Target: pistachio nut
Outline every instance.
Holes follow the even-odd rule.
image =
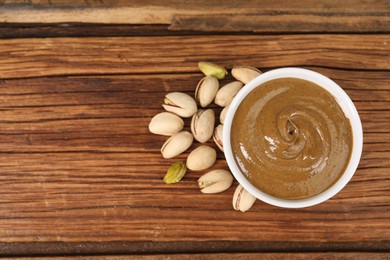
[[[196,140],[202,143],[207,142],[212,136],[215,122],[215,118],[214,111],[211,109],[204,110],[200,109],[197,113],[193,115],[191,123],[191,131],[193,135]]]
[[[226,190],[232,185],[233,179],[232,175],[227,171],[226,170],[218,169],[219,170],[214,170],[207,173],[202,176],[198,179],[198,184],[201,189],[202,194],[203,193],[217,193],[222,192]]]
[[[152,118],[149,124],[149,131],[155,134],[170,136],[178,132],[183,129],[184,123],[184,122],[181,118],[174,114],[167,112],[163,112],[158,114]]]
[[[223,152],[224,152],[222,137],[223,127],[223,125],[221,124],[217,126],[214,131],[213,138],[214,141],[219,149]]]
[[[189,155],[186,162],[187,168],[194,171],[198,171],[206,169],[210,167],[215,163],[216,159],[216,153],[215,149],[205,145],[201,145],[192,151]]]
[[[230,83],[229,83],[219,89],[217,93],[214,101],[215,103],[216,104],[222,107],[229,105],[235,96],[243,86],[243,83],[239,81],[235,81]]]
[[[244,212],[250,209],[255,202],[256,201],[256,197],[251,194],[247,191],[240,185],[236,188],[233,198],[233,208],[242,212]]]
[[[164,109],[177,115],[183,117],[191,117],[197,110],[197,106],[195,101],[192,97],[187,94],[179,92],[171,92],[166,95],[164,99],[164,104],[162,105]]]
[[[220,119],[220,123],[223,124],[224,124],[225,118],[230,105],[230,104],[226,106],[225,106],[221,112],[220,114],[220,118],[218,119]]]
[[[193,141],[193,137],[191,133],[187,131],[184,131],[177,133],[170,137],[163,145],[161,149],[161,152],[164,158],[167,159],[172,158],[182,153],[188,149],[191,145]]]
[[[198,66],[201,71],[207,76],[213,76],[220,80],[224,78],[228,73],[226,69],[224,67],[211,62],[203,61],[199,62],[198,61]]]
[[[215,77],[211,76],[207,76],[203,78],[202,78],[198,84],[195,91],[195,98],[198,103],[202,106],[200,107],[205,107],[209,105],[214,99],[219,87],[219,83],[217,79]]]
[[[167,172],[163,180],[167,184],[171,184],[179,182],[184,176],[186,172],[186,166],[184,162],[178,162],[174,163],[169,167]]]
[[[261,71],[256,68],[248,66],[235,66],[232,70],[231,72],[233,77],[238,80],[246,84],[252,80],[254,78],[261,74]]]

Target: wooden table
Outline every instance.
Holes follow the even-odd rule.
[[[390,2],[386,0],[316,1],[241,1],[197,1],[197,5],[183,1],[101,1],[55,0],[0,1],[0,256],[44,255],[148,254],[166,256],[175,252],[175,260],[193,256],[201,260],[205,255],[190,255],[196,253],[206,253],[210,256],[233,258],[334,257],[357,259],[389,257],[390,239]],[[210,60],[230,68],[236,64],[252,65],[266,71],[276,68],[291,66],[307,68],[320,72],[338,82],[353,100],[360,114],[364,130],[364,149],[359,167],[350,183],[337,195],[323,204],[303,209],[286,209],[274,207],[258,201],[250,211],[244,213],[233,211],[231,201],[236,183],[227,192],[211,195],[200,194],[196,180],[204,172],[189,172],[181,182],[175,185],[167,185],[162,182],[167,166],[179,159],[164,160],[159,151],[166,138],[148,133],[148,124],[152,116],[162,111],[161,103],[166,92],[183,91],[193,95],[194,88],[203,75],[196,69],[199,60]],[[214,168],[228,168],[220,152]],[[221,83],[232,81],[231,75]],[[188,153],[178,156],[184,161]]]

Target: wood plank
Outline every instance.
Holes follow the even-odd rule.
[[[0,41],[0,91],[0,204],[0,255],[35,254],[146,252],[210,252],[210,247],[219,252],[243,252],[285,250],[390,250],[390,196],[388,174],[390,170],[390,83],[390,65],[387,35],[298,35],[280,35],[276,36],[229,36],[108,38],[74,39],[67,38],[49,39],[24,39]],[[164,94],[169,91],[183,91],[191,94],[202,75],[197,71],[196,60],[209,58],[230,67],[237,61],[259,67],[265,70],[286,65],[304,66],[318,71],[332,78],[344,88],[356,104],[361,116],[365,133],[363,156],[358,171],[346,188],[330,201],[312,208],[297,210],[280,209],[258,202],[250,212],[243,214],[231,210],[231,199],[234,188],[215,196],[200,194],[195,182],[202,173],[189,173],[180,184],[170,186],[163,184],[161,179],[166,169],[174,160],[162,160],[159,150],[165,138],[148,134],[147,125],[152,116],[162,110],[160,104]],[[227,168],[221,152],[216,167]],[[187,153],[178,158],[185,160]],[[223,83],[231,81],[231,75]]]
[[[187,254],[189,252],[205,254],[210,253],[232,253],[277,252],[312,252],[316,253],[321,252],[387,252],[386,249],[390,247],[388,242],[366,242],[350,243],[346,242],[342,243],[320,242],[298,242],[276,241],[269,242],[243,241],[190,241],[158,242],[146,241],[140,242],[120,241],[114,242],[39,242],[17,243],[0,243],[0,248],[3,256],[15,257],[28,256],[47,256],[70,255],[84,256],[91,255],[111,255],[160,254]]]
[[[268,259],[272,260],[285,259],[333,259],[356,260],[362,260],[371,259],[373,260],[388,259],[390,253],[378,253],[356,252],[328,252],[324,253],[320,252],[321,253],[239,253],[222,253],[214,254],[216,253],[196,254],[175,254],[153,255],[125,255],[121,256],[119,255],[97,256],[84,256],[81,258],[88,260],[102,259],[103,260],[111,260],[136,259],[157,260],[161,259],[180,260],[193,259],[197,260],[210,259],[224,259],[245,260]],[[62,259],[68,259],[70,257],[62,256],[60,257],[51,257],[49,258],[57,260]],[[18,260],[26,260],[33,259],[33,257],[23,257]],[[6,260],[10,260],[14,258],[3,258]],[[47,259],[45,256],[41,259]]]
[[[166,91],[182,91],[192,94],[197,81],[202,77],[200,73],[193,74],[161,75],[146,76],[142,75],[128,76],[76,77],[37,78],[35,79],[7,80],[0,82],[0,126],[0,141],[4,143],[2,151],[44,152],[63,151],[72,151],[133,152],[142,151],[146,145],[151,146],[144,139],[136,139],[131,147],[124,141],[132,135],[149,136],[147,127],[138,127],[134,129],[134,125],[147,125],[150,118],[161,110],[161,101]],[[390,89],[388,82],[390,72],[370,72],[344,71],[324,69],[315,69],[337,81],[353,99],[359,109],[361,117],[364,122],[365,140],[367,144],[374,145],[388,135],[390,127],[389,120],[389,101],[388,93]],[[112,123],[120,126],[113,137],[111,127]],[[226,83],[233,79],[230,76],[222,82]],[[58,142],[63,142],[59,148]],[[378,136],[377,131],[383,133]],[[370,96],[366,98],[368,92]],[[373,89],[369,90],[370,85]]]
[[[234,32],[243,31],[283,33],[288,32],[292,33],[303,32],[388,32],[390,27],[390,17],[384,15],[380,17],[380,23],[378,18],[378,14],[361,16],[357,14],[353,15],[349,14],[332,14],[326,12],[322,13],[311,13],[295,14],[283,13],[278,15],[272,14],[254,14],[234,15],[230,14],[226,15],[201,15],[197,16],[189,15],[176,15],[174,20],[168,29],[175,30],[214,31],[230,31]],[[380,25],[375,28],[374,24]]]
[[[271,36],[200,36],[196,37],[186,36],[159,37],[71,38],[19,39],[8,39],[0,41],[0,78],[18,78],[60,75],[113,74],[185,73],[198,71],[196,63],[200,60],[212,60],[230,68],[235,64],[246,64],[261,68],[267,68],[289,66],[305,66],[341,68],[364,70],[388,70],[390,66],[390,50],[389,37],[385,35],[277,35]]]
[[[282,6],[277,2],[271,0],[259,1],[254,0],[237,3],[233,1],[199,1],[191,3],[176,0],[162,1],[149,0],[145,1],[126,1],[122,0],[110,1],[53,0],[11,1],[1,1],[0,22],[5,23],[96,23],[117,24],[162,24],[169,25],[172,30],[221,31],[306,32],[390,32],[390,5],[388,1],[364,0],[352,0],[344,1],[328,0],[315,2],[307,0],[299,1],[285,1]]]
[[[208,32],[180,31],[176,31],[168,30],[167,25],[134,25],[130,24],[126,25],[118,24],[42,24],[0,24],[0,39],[19,38],[37,38],[60,37],[117,37],[122,36],[126,37],[133,36],[162,36],[185,35],[203,35]],[[224,34],[220,32],[216,34]]]
[[[108,244],[93,247],[101,252],[112,242],[125,241],[135,253],[141,251],[146,240],[151,248],[157,248],[158,244],[173,241],[187,241],[187,251],[195,241],[206,243],[198,251],[222,241],[253,242],[252,246],[262,248],[283,240],[283,246],[288,248],[288,243],[296,243],[300,246],[331,243],[359,245],[366,243],[368,248],[390,249],[390,195],[388,174],[390,170],[390,133],[389,114],[390,89],[389,85],[390,71],[355,71],[309,67],[329,76],[342,86],[358,105],[365,132],[363,156],[358,170],[350,183],[332,199],[320,205],[304,209],[281,209],[259,202],[246,214],[232,210],[231,200],[236,182],[227,192],[213,195],[200,194],[195,181],[204,172],[191,172],[177,185],[165,185],[161,180],[167,167],[176,160],[185,160],[188,152],[175,159],[163,160],[159,152],[160,147],[166,138],[149,134],[147,128],[150,118],[162,109],[160,103],[167,91],[182,91],[192,94],[198,80],[202,77],[201,73],[64,77],[44,77],[24,79],[10,79],[0,81],[0,178],[0,241],[5,243],[4,252],[21,249],[20,243],[58,243],[67,242],[67,252],[76,252],[78,245],[87,245],[92,242]],[[227,168],[223,155],[219,151],[217,164],[213,168]],[[223,84],[232,80],[230,74]],[[173,249],[167,246],[165,252]]]

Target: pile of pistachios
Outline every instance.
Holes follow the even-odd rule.
[[[152,118],[149,127],[150,132],[160,135],[170,136],[166,142],[162,145],[161,152],[163,158],[168,159],[173,158],[181,154],[191,147],[194,139],[201,143],[206,143],[212,138],[219,149],[223,152],[222,130],[225,118],[229,105],[235,96],[243,86],[261,73],[258,69],[247,66],[236,66],[231,70],[231,74],[236,80],[219,88],[219,80],[223,79],[228,73],[224,67],[210,62],[203,61],[198,63],[198,67],[206,76],[201,79],[196,88],[194,98],[185,93],[177,92],[172,92],[165,95],[164,101],[162,106],[167,111],[158,114]],[[195,149],[189,154],[185,163],[181,161],[175,163],[170,166],[163,180],[168,184],[178,183],[185,175],[187,170],[195,171],[199,171],[207,169],[213,166],[216,161],[217,155],[215,149],[207,145],[201,145]],[[198,179],[198,185],[202,193],[220,193],[230,188],[233,182],[233,176],[229,171],[221,169],[217,169],[208,172]],[[250,209],[255,202],[256,198],[239,185],[236,189],[233,198],[233,209],[244,212]],[[214,128],[215,124],[215,114],[213,109],[206,109],[213,101],[217,105],[223,108],[219,118],[220,124]],[[188,131],[182,131],[184,126],[184,122],[182,118],[188,118],[192,116],[191,125],[191,133]]]

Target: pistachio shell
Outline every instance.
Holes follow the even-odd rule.
[[[230,105],[231,104],[227,105],[228,106],[224,107],[220,114],[220,118],[218,119],[220,119],[220,123],[223,124],[224,124],[225,118]]]
[[[214,141],[219,149],[223,152],[224,152],[222,137],[223,127],[223,125],[221,124],[217,126],[214,131],[213,138]]]
[[[161,135],[170,136],[178,132],[183,129],[184,123],[184,121],[179,117],[178,116],[171,113],[165,112],[163,112],[158,114],[152,118],[149,124],[149,129],[152,133]]]
[[[202,176],[198,179],[198,184],[201,189],[202,194],[203,193],[217,193],[222,192],[226,190],[232,185],[233,179],[232,175],[227,171],[226,170],[218,169],[219,170],[214,170],[207,173]]]
[[[192,97],[187,94],[179,92],[171,92],[166,95],[164,99],[164,104],[162,105],[164,109],[177,115],[185,118],[190,117],[197,111],[197,106],[195,101]]]
[[[223,79],[228,73],[226,69],[224,67],[211,62],[203,61],[199,62],[198,61],[198,66],[201,71],[207,76],[213,76],[217,78],[218,79]]]
[[[191,126],[191,131],[193,135],[196,140],[202,143],[206,142],[212,137],[215,121],[215,117],[214,112],[211,108],[206,110],[198,110],[198,112],[192,117]]]
[[[238,80],[246,84],[252,80],[254,78],[261,74],[261,71],[256,68],[248,66],[235,66],[232,70],[231,72],[233,77]]]
[[[235,96],[243,86],[243,83],[238,81],[234,81],[234,82],[229,83],[219,89],[217,93],[214,101],[215,103],[216,104],[222,107],[229,105]]]
[[[172,158],[182,153],[188,149],[191,145],[193,141],[193,137],[191,133],[187,131],[184,131],[177,133],[170,137],[163,145],[161,149],[161,152],[164,158],[167,159]]]
[[[233,198],[233,208],[242,212],[244,212],[250,209],[255,202],[256,201],[256,197],[251,194],[247,191],[240,185],[236,188]]]
[[[186,172],[186,166],[184,162],[176,162],[170,166],[163,180],[164,180],[165,183],[170,184],[176,183],[180,181],[184,176]]]
[[[198,171],[206,169],[210,167],[215,163],[216,159],[216,153],[215,149],[205,145],[202,145],[192,151],[189,155],[186,162],[187,168],[194,171]]]
[[[217,79],[215,77],[211,76],[207,76],[202,79],[201,79],[196,88],[195,94],[195,98],[198,103],[202,106],[200,107],[207,107],[214,99],[219,87],[219,83]]]

